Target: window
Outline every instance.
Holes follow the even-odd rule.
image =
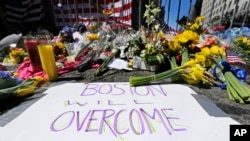
[[[228,7],[228,8],[231,7],[232,0],[231,2],[230,0]]]
[[[248,2],[245,2],[243,9],[245,10]]]
[[[238,0],[234,0],[234,4],[236,4]]]

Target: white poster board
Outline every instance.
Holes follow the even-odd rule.
[[[29,108],[23,113],[4,127],[3,136],[0,136],[0,141],[93,141],[185,141],[225,141],[229,140],[229,128],[230,124],[240,124],[229,117],[217,107],[206,99],[201,97],[188,87],[179,84],[157,85],[134,87],[130,87],[128,83],[91,83],[87,84],[79,83],[68,83],[48,89],[45,96]]]

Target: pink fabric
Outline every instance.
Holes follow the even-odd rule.
[[[28,60],[24,60],[23,63],[21,63],[19,67],[16,71],[19,75],[19,78],[26,80],[26,79],[35,77],[36,76],[40,76],[45,79],[46,79],[46,75],[45,75],[44,71],[36,71],[38,72],[33,71],[32,67],[29,60],[27,59]],[[59,76],[63,74],[67,73],[76,69],[76,67],[79,62],[77,61],[73,62],[69,62],[65,61],[64,63],[65,67],[63,68],[59,68],[57,69],[58,73]]]

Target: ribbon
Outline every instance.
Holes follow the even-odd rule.
[[[246,70],[242,69],[238,69],[232,68],[231,71],[238,79],[239,80],[243,82],[245,82],[247,78],[247,74]]]
[[[217,79],[215,80],[219,80],[219,78],[218,78],[216,70],[219,65],[222,65],[223,66],[222,73],[224,74],[226,72],[231,71],[234,75],[239,81],[245,82],[247,78],[247,73],[245,69],[241,69],[233,67],[226,61],[221,61],[217,64],[216,65],[213,70],[213,76]],[[226,87],[226,82],[222,83],[220,87],[222,88],[220,89],[225,89]]]

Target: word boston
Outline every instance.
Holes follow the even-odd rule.
[[[205,98],[201,99],[196,97],[200,96],[188,87],[176,84],[143,86],[139,87],[130,87],[128,83],[91,83],[87,84],[79,83],[68,83],[50,88],[46,91],[46,95],[14,120],[5,126],[1,132],[0,140],[9,141],[45,141],[53,141],[58,140],[63,141],[67,141],[71,140],[76,141],[132,141],[136,140],[151,141],[164,141],[169,140],[174,141],[193,140],[214,141],[229,140],[229,124],[240,124],[233,120],[218,108]],[[210,109],[207,111],[213,111],[219,114],[212,115],[203,109]],[[200,105],[206,105],[205,108]]]

